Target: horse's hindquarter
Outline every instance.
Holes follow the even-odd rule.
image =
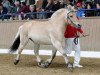
[[[25,35],[25,32],[29,39],[30,37],[35,43],[46,44],[53,44],[51,43],[51,39],[50,35],[54,36],[55,39],[60,41],[61,43],[63,39],[63,31],[61,30],[65,30],[61,27],[62,26],[57,24],[56,26],[55,23],[54,23],[50,21],[30,21],[26,23],[21,27],[23,28],[21,28]]]

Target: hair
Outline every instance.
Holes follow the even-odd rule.
[[[99,5],[100,5],[100,3],[95,3]]]
[[[21,2],[21,4],[26,5],[26,3],[25,2]]]
[[[14,52],[17,50],[20,44],[20,36],[19,34],[13,43],[9,50],[9,52],[13,53]]]
[[[29,7],[34,7],[32,8],[36,7],[34,5],[30,5]]]
[[[86,8],[87,10],[87,7],[89,4],[92,9],[93,7],[91,2],[87,2],[86,5],[85,9]]]

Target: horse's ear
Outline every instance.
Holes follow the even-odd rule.
[[[67,7],[67,9],[73,11],[77,11],[77,9],[75,8],[76,7],[69,4]]]

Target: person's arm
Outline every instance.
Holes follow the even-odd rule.
[[[83,30],[81,28],[77,28],[77,31],[82,34],[82,36],[86,37],[85,36]]]
[[[78,29],[76,30],[82,34],[83,32],[84,31],[80,28],[76,28]]]

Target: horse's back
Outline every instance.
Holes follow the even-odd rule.
[[[49,20],[31,20],[33,21],[29,21],[20,26],[19,29],[24,30],[29,30],[30,32],[30,29],[33,29],[31,30],[41,28],[43,29],[48,26],[49,22]]]

